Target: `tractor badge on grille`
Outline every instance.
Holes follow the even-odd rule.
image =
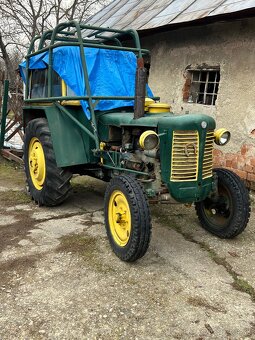
[[[184,151],[186,156],[189,157],[192,152],[195,155],[197,155],[197,147],[195,143],[189,143],[184,146]]]

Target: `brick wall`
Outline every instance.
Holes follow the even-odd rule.
[[[255,190],[255,146],[251,144],[243,144],[240,150],[236,153],[225,153],[219,149],[214,149],[214,167],[221,167],[226,168],[233,171],[243,179],[248,187]]]

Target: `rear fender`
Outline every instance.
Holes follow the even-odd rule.
[[[34,108],[24,109],[23,114],[24,125],[26,126],[29,121],[36,118],[44,117],[48,120],[49,128],[50,129],[55,156],[58,167],[64,167],[92,163],[96,163],[98,158],[95,158],[91,152],[91,149],[95,148],[94,141],[69,118],[57,108],[53,106],[45,106],[41,108]],[[83,123],[86,119],[86,118],[83,112],[76,111],[74,117]]]

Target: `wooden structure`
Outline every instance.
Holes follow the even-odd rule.
[[[22,143],[24,134],[22,126],[22,117],[21,108],[22,104],[23,96],[20,92],[17,87],[14,91],[9,91],[9,83],[6,79],[3,84],[2,99],[1,121],[0,140],[0,151],[2,156],[10,160],[13,160],[17,162],[22,164],[23,162],[22,155],[23,157]]]

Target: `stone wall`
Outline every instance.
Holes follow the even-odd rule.
[[[248,19],[236,20],[232,22],[221,22],[200,26],[182,28],[172,31],[157,33],[142,38],[142,46],[151,50],[152,57],[150,75],[150,84],[154,94],[160,96],[162,102],[167,102],[171,104],[173,112],[177,114],[186,113],[204,113],[216,118],[217,128],[224,127],[231,131],[232,138],[228,145],[215,150],[215,166],[222,166],[232,169],[250,184],[255,182],[255,71],[255,19]],[[186,79],[185,71],[188,65],[194,67],[205,64],[220,67],[220,82],[216,106],[189,103],[184,101],[184,95]]]

